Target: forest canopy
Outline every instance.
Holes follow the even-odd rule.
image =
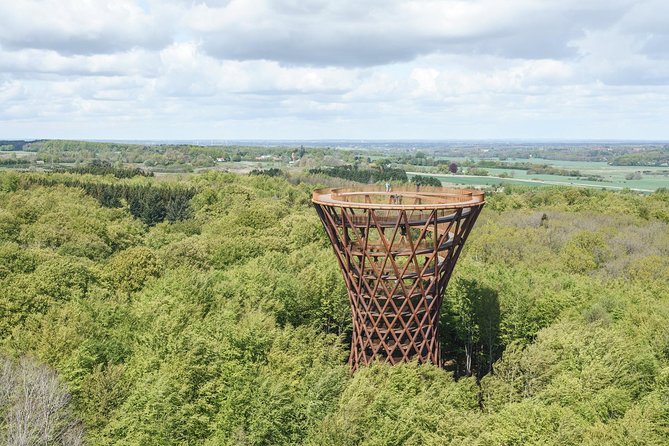
[[[211,172],[174,180],[135,175],[99,176],[92,172],[43,174],[0,172],[0,353],[4,366],[0,382],[22,382],[26,390],[47,382],[56,401],[59,427],[50,444],[66,444],[84,439],[90,445],[630,445],[663,445],[669,442],[669,192],[661,190],[648,195],[569,188],[508,188],[490,195],[448,287],[442,314],[441,348],[447,368],[412,363],[394,367],[378,364],[351,375],[346,364],[350,331],[348,299],[336,260],[309,200],[313,185],[269,173],[246,175]],[[4,441],[15,434],[20,395],[0,399],[0,436]]]

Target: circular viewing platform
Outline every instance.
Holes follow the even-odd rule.
[[[404,186],[387,190],[381,186],[368,186],[359,188],[329,188],[315,190],[312,195],[312,202],[322,205],[351,208],[389,210],[423,210],[446,209],[457,209],[480,205],[484,204],[484,193],[475,189],[468,189],[448,188]]]

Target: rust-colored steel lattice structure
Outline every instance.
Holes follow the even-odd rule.
[[[353,332],[349,364],[354,371],[361,365],[366,365],[375,360],[387,361],[393,364],[414,359],[441,365],[438,331],[439,314],[444,291],[465,241],[475,222],[484,203],[484,195],[481,191],[465,189],[433,188],[390,190],[379,188],[358,189],[322,189],[314,191],[312,201],[330,239],[347,285],[352,311]]]

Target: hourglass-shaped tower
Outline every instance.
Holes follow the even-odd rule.
[[[322,189],[314,191],[312,200],[331,242],[345,279],[351,304],[353,329],[349,363],[353,370],[374,360],[388,361],[393,364],[414,359],[441,365],[438,332],[439,314],[444,291],[465,241],[477,218],[484,203],[484,194],[476,190],[433,188],[391,190],[387,188],[341,189]]]

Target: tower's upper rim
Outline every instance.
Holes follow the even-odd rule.
[[[411,210],[440,209],[453,209],[484,205],[484,192],[474,189],[466,189],[435,187],[422,187],[418,188],[409,186],[393,187],[387,190],[382,186],[366,186],[358,188],[328,188],[315,190],[312,195],[312,203],[330,206],[352,208],[379,209]]]

